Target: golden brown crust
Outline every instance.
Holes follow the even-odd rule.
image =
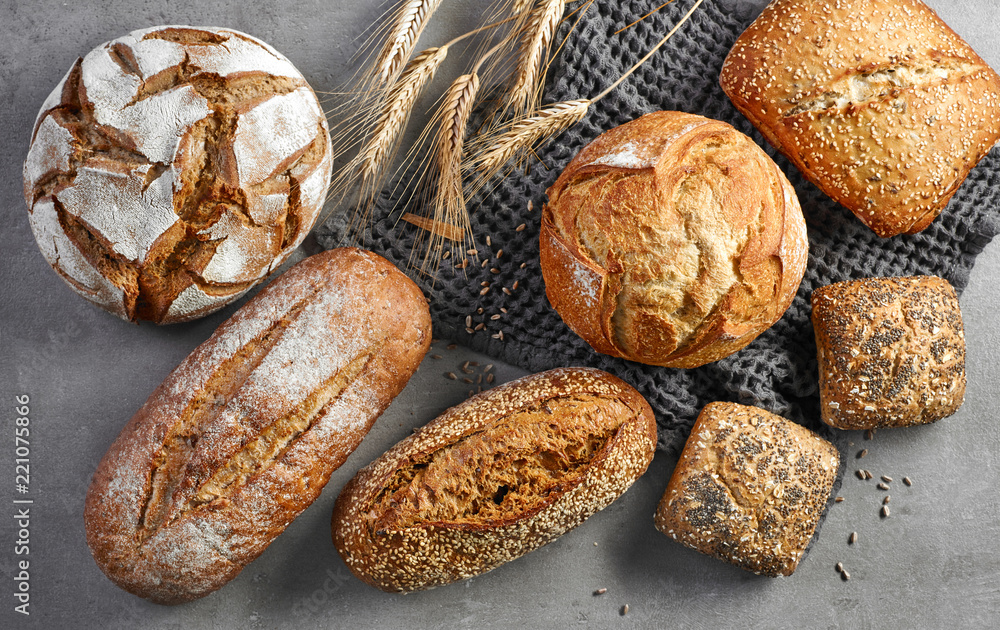
[[[430,319],[425,299],[416,285],[384,259],[368,252],[347,248],[323,252],[301,262],[268,286],[225,322],[169,375],[125,427],[100,462],[87,495],[85,517],[88,544],[99,567],[121,588],[159,603],[178,603],[204,596],[232,579],[317,497],[333,471],[345,460],[418,366],[430,343]]]
[[[966,383],[964,330],[958,299],[953,287],[944,279],[930,276],[899,278],[874,278],[838,283],[816,289],[812,295],[812,320],[816,336],[822,418],[825,423],[841,429],[870,429],[930,423],[953,414],[963,403]]]
[[[831,493],[841,459],[835,447],[804,427],[762,409],[730,403],[711,403],[702,409],[654,516],[656,528],[680,543],[755,573],[774,577],[793,573],[810,541]]]
[[[722,358],[742,348],[781,317],[792,301],[805,269],[808,247],[804,220],[793,188],[773,162],[751,140],[725,123],[681,112],[654,112],[602,134],[572,160],[548,192],[549,200],[543,211],[540,240],[541,263],[548,299],[567,325],[599,352],[644,363],[672,367],[695,367]]]
[[[646,470],[655,450],[657,435],[652,410],[639,393],[617,378],[595,369],[563,368],[530,376],[496,387],[449,410],[366,466],[347,484],[336,501],[332,521],[334,543],[351,572],[370,585],[389,592],[406,592],[430,588],[481,574],[553,540],[617,498]]]
[[[736,107],[817,186],[848,209],[881,237],[921,231],[940,213],[969,172],[1000,138],[1000,77],[926,5],[917,0],[775,0],[738,39],[723,65],[719,82]]]

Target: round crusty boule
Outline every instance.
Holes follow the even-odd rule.
[[[323,206],[332,166],[332,148],[325,116],[310,85],[287,59],[264,42],[230,29],[177,26],[161,26],[137,31],[102,45],[77,61],[44,103],[35,124],[24,169],[24,190],[32,229],[44,258],[77,293],[123,319],[171,323],[202,317],[233,301],[277,268],[307,235]]]
[[[652,365],[689,368],[716,361],[744,347],[781,317],[790,305],[804,274],[808,251],[805,223],[794,189],[772,160],[750,139],[726,123],[680,112],[654,112],[604,133],[579,152],[548,191],[549,201],[543,211],[540,242],[541,265],[548,299],[567,325],[600,353]]]

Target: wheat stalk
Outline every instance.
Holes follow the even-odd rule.
[[[448,54],[448,45],[425,50],[411,60],[407,65],[390,94],[366,144],[359,154],[361,176],[367,179],[379,179],[394,156],[402,133],[410,117],[414,105],[424,88],[433,78],[437,70]]]
[[[517,121],[501,134],[489,141],[490,148],[476,155],[473,163],[476,170],[486,174],[487,178],[496,173],[513,158],[524,153],[525,149],[532,147],[541,140],[554,137],[581,120],[586,116],[593,101],[589,98],[556,103],[536,111],[533,115]]]
[[[521,44],[519,57],[514,76],[514,81],[507,95],[507,108],[516,115],[535,109],[538,99],[540,87],[543,83],[541,79],[543,62],[563,14],[565,5],[564,0],[540,0],[521,31]]]
[[[456,227],[471,238],[471,225],[467,211],[463,186],[463,158],[466,130],[479,88],[479,75],[474,72],[462,75],[452,82],[444,97],[440,113],[438,130],[432,145],[432,162],[434,169],[431,176],[436,180],[430,205],[432,222]],[[436,269],[443,249],[445,236],[441,231],[431,231],[430,242],[425,252],[419,268],[421,273],[428,274],[432,267]],[[427,233],[422,231],[411,255],[411,267],[422,240]]]
[[[470,160],[473,168],[480,173],[478,186],[502,170],[507,163],[526,154],[540,142],[554,137],[585,117],[591,105],[603,98],[629,77],[661,48],[691,16],[704,0],[698,0],[673,28],[637,62],[602,92],[593,98],[556,103],[536,112],[528,117],[513,123],[503,132],[477,141],[477,147],[489,147],[478,151]]]
[[[374,66],[374,78],[376,85],[389,86],[393,84],[403,66],[409,58],[428,20],[440,4],[441,0],[403,0],[398,7],[386,34],[386,42],[381,51]]]

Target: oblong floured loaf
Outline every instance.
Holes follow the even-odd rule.
[[[311,229],[324,203],[334,157],[325,116],[311,87],[290,61],[264,42],[230,29],[163,25],[134,32],[101,45],[77,61],[41,107],[22,174],[30,224],[44,258],[75,292],[123,319],[172,323],[201,317],[233,301],[280,266]]]
[[[366,583],[388,592],[404,592],[426,589],[481,574],[552,541],[616,499],[646,470],[655,450],[657,435],[652,409],[637,391],[615,377],[594,369],[566,368],[529,376],[495,388],[454,407],[400,443],[362,470],[346,485],[335,504],[332,521],[334,543],[350,570]]]
[[[299,263],[240,309],[171,373],[124,428],[98,466],[87,495],[85,517],[88,544],[100,568],[121,588],[159,603],[177,603],[204,596],[232,579],[317,497],[331,474],[348,456],[413,373],[430,345],[431,325],[425,298],[415,284],[385,260],[369,252],[347,248],[320,253]]]

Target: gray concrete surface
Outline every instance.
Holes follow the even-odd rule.
[[[82,523],[83,495],[98,458],[157,383],[234,308],[194,323],[163,328],[125,324],[75,297],[44,262],[30,233],[21,196],[21,167],[36,109],[77,56],[132,29],[168,22],[226,26],[253,33],[287,54],[319,91],[334,89],[344,78],[356,37],[378,13],[377,5],[343,0],[255,1],[176,0],[171,2],[104,0],[69,2],[0,0],[0,218],[2,360],[0,379],[0,628],[566,628],[570,627],[809,628],[989,628],[1000,618],[1000,434],[995,417],[1000,403],[1000,341],[995,324],[1000,307],[1000,248],[993,243],[980,258],[962,302],[967,330],[969,384],[965,406],[953,417],[923,428],[881,432],[870,442],[857,433],[847,459],[854,470],[856,450],[867,447],[864,468],[894,477],[890,519],[878,517],[882,492],[850,475],[840,492],[846,499],[832,510],[812,551],[792,578],[759,578],[676,545],[655,531],[650,516],[676,461],[659,453],[646,475],[619,501],[558,541],[485,576],[428,592],[401,596],[378,592],[352,577],[330,544],[329,516],[336,494],[354,472],[411,430],[463,398],[468,386],[442,377],[467,360],[490,363],[489,358],[440,343],[405,390],[331,482],[320,499],[231,584],[203,600],[177,607],[156,606],[117,589],[96,567],[85,544]],[[942,16],[995,67],[1000,67],[999,10],[994,0],[929,0]],[[29,495],[15,493],[14,397],[30,395],[31,474]],[[481,4],[474,0],[446,0],[428,42],[475,23]],[[17,555],[16,498],[30,497],[30,555]],[[19,560],[30,560],[30,617],[15,612]],[[521,375],[517,368],[497,364],[498,382]],[[833,568],[842,561],[853,578],[844,583]],[[852,530],[860,533],[857,545],[846,544]],[[911,488],[898,483],[905,474],[914,480]]]

